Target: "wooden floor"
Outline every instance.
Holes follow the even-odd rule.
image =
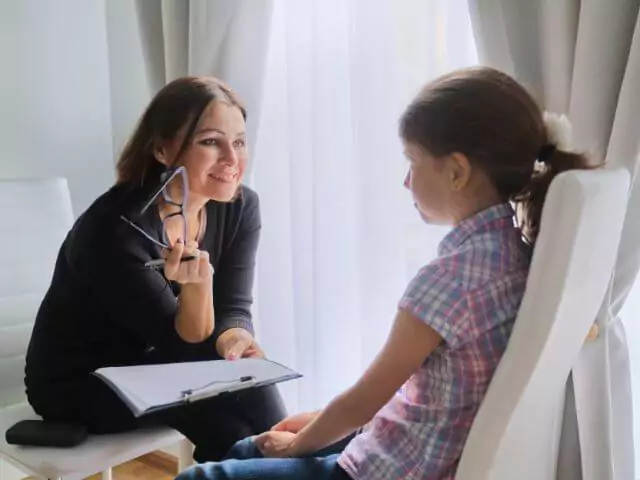
[[[144,456],[138,459],[113,468],[113,480],[173,480],[177,474],[177,460],[173,457],[159,452],[155,452]],[[102,475],[97,475],[91,476],[89,480],[100,480]]]
[[[113,469],[113,480],[171,480],[175,478],[175,476],[169,474],[164,471],[147,465],[139,461],[135,460],[119,466],[118,466]],[[100,480],[102,475],[97,475],[90,477],[90,480]]]

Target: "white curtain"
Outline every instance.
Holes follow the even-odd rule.
[[[432,258],[443,231],[422,225],[402,184],[407,166],[397,134],[397,119],[407,103],[425,81],[450,69],[475,63],[476,58],[467,6],[463,0],[389,2],[385,0],[275,0],[272,20],[260,127],[257,140],[252,184],[261,196],[263,231],[258,266],[256,318],[259,337],[269,355],[301,371],[305,379],[281,387],[291,411],[318,408],[355,381],[378,351],[389,330],[402,291],[419,266]]]
[[[573,124],[576,147],[606,160],[607,165],[626,167],[635,178],[640,148],[640,99],[637,88],[640,83],[640,0],[543,0],[538,2],[497,0],[468,0],[481,61],[512,73],[531,87],[548,110],[568,114]],[[629,354],[620,314],[640,268],[640,190],[636,180],[632,187],[629,207],[610,295],[595,321],[600,333],[596,340],[586,343],[573,371],[566,398],[558,478],[634,480],[634,461],[632,424],[633,410],[631,391]],[[638,315],[640,308],[626,309],[629,328],[640,333]],[[633,368],[640,373],[640,363]]]

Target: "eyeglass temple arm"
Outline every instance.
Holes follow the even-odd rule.
[[[155,201],[162,193],[168,184],[179,174],[183,174],[183,185],[185,188],[184,194],[186,204],[187,191],[187,187],[186,172],[185,167],[182,166],[175,169],[162,184],[157,190],[154,194],[145,204],[141,209],[140,214],[143,214]]]

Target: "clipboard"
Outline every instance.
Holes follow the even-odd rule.
[[[199,401],[219,395],[254,388],[261,387],[300,378],[302,375],[278,363],[264,359],[242,359],[233,361],[220,360],[101,368],[93,373],[108,385],[130,409],[136,418],[157,411]]]

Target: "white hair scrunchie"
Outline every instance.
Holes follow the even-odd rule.
[[[567,116],[545,111],[543,114],[543,119],[545,126],[549,144],[553,145],[559,150],[567,151],[571,149],[572,137],[572,126]]]

